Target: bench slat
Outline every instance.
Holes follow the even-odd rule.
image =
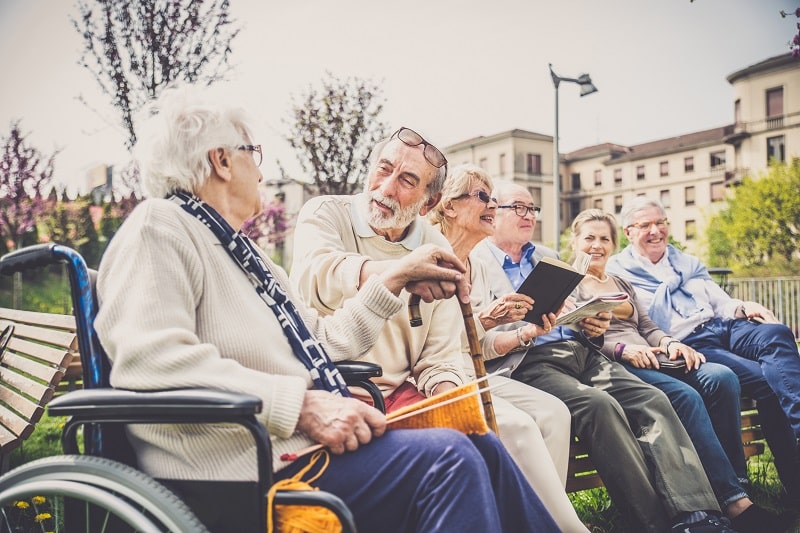
[[[3,361],[7,360],[9,352],[13,352],[40,359],[61,367],[65,367],[71,361],[72,355],[70,352],[62,348],[55,348],[45,345],[17,338],[13,336],[8,344],[6,352],[3,355]]]
[[[71,351],[77,350],[77,337],[74,331],[62,330],[36,326],[26,324],[14,323],[15,328],[14,332],[14,336],[18,338],[25,339],[58,347]],[[0,321],[0,328],[4,328],[8,321]]]
[[[67,315],[18,310],[5,308],[0,308],[0,319],[4,319],[19,324],[26,324],[41,325],[57,329],[62,329],[70,331],[75,331],[75,321],[73,315]]]
[[[52,388],[37,382],[27,377],[17,373],[7,368],[0,367],[0,381],[6,384],[28,396],[36,399],[45,398],[48,391],[52,391]]]
[[[33,425],[27,420],[21,417],[9,409],[2,405],[0,405],[0,424],[22,439],[27,438],[33,430]]]
[[[43,409],[42,405],[51,398],[45,398],[39,403],[34,402],[15,391],[6,387],[0,387],[0,402],[4,403],[28,419],[38,420],[41,416]]]

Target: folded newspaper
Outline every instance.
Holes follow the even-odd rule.
[[[600,312],[609,311],[628,300],[628,294],[623,292],[598,295],[574,310],[559,316],[556,323],[557,326],[568,326],[574,329],[579,329],[578,323],[585,318],[593,316]]]

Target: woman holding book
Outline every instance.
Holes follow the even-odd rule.
[[[470,296],[472,308],[477,311],[476,329],[481,340],[482,353],[486,359],[496,358],[531,345],[533,338],[551,330],[555,323],[555,314],[542,316],[543,326],[528,324],[512,331],[497,331],[496,326],[520,321],[533,306],[533,299],[522,294],[512,293],[493,301],[488,285],[486,267],[481,261],[470,261],[469,256],[475,245],[492,233],[497,204],[491,193],[493,187],[489,175],[480,167],[473,165],[461,165],[452,169],[444,184],[441,200],[430,216],[431,222],[438,227],[451,244],[455,254],[465,266],[472,286]],[[565,493],[570,433],[570,415],[564,404],[554,396],[504,376],[497,375],[489,378],[500,437],[562,531],[569,532],[586,531]],[[465,373],[475,377],[466,333],[462,331],[462,350],[465,355]]]
[[[703,355],[660,330],[637,300],[633,287],[625,280],[605,273],[606,263],[617,247],[618,230],[614,216],[594,208],[578,213],[572,225],[572,251],[588,253],[591,258],[586,276],[577,289],[578,305],[599,295],[621,291],[628,294],[628,300],[616,307],[601,350],[610,359],[625,364],[630,372],[661,390],[667,395],[693,442],[722,510],[732,522],[733,528],[741,533],[766,530],[782,531],[781,519],[752,503],[743,486],[748,484],[746,464],[741,437],[740,416],[740,388],[735,374],[727,366],[706,362]]]

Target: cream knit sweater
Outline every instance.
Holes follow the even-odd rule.
[[[302,362],[295,357],[271,309],[257,295],[254,288],[209,229],[169,200],[146,200],[136,208],[114,237],[101,263],[98,281],[100,308],[95,324],[100,340],[113,362],[111,381],[114,387],[135,390],[150,390],[201,387],[246,392],[262,398],[263,410],[259,417],[271,434],[275,470],[287,465],[278,459],[281,453],[296,451],[313,443],[295,430],[305,391],[313,384]],[[163,426],[131,426],[129,433],[143,471],[160,478],[245,480],[256,478],[254,445],[248,431],[228,426],[167,425]],[[265,256],[264,261],[295,303],[308,326],[336,359],[354,358],[373,346],[386,320],[404,306],[375,276],[338,313],[322,319],[292,294],[285,272]]]

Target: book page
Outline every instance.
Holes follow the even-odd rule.
[[[596,315],[597,313],[605,311],[610,311],[622,303],[628,300],[628,294],[621,291],[617,293],[613,293],[598,295],[581,306],[572,311],[559,316],[556,323],[557,326],[568,326],[578,330],[578,323],[585,318]]]

